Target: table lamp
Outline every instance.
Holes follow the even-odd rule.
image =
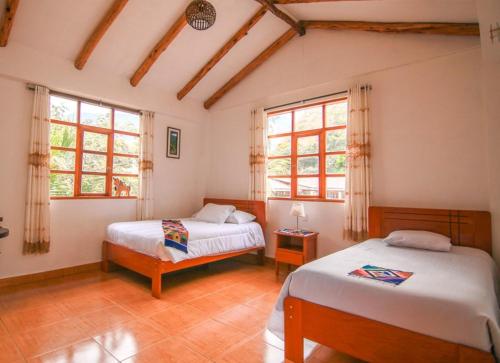
[[[297,232],[300,231],[299,228],[299,222],[298,224],[299,217],[304,217],[306,216],[304,206],[304,204],[300,202],[294,202],[290,210],[290,215],[295,216],[296,218],[296,230]]]

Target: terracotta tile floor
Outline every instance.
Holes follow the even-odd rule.
[[[283,279],[277,280],[271,267],[259,266],[232,261],[224,261],[210,265],[209,269],[194,269],[164,276],[164,289],[161,301],[150,296],[149,280],[129,271],[121,270],[108,274],[96,272],[75,275],[0,290],[0,363],[33,362],[70,362],[74,363],[115,362],[228,362],[238,363],[265,362],[283,362],[283,351],[264,338],[265,325],[280,289]],[[359,361],[325,347],[317,346],[307,359],[307,363],[346,363]]]

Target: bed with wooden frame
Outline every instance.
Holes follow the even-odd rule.
[[[206,264],[217,261],[253,252],[257,252],[257,259],[260,264],[264,263],[265,247],[256,247],[240,250],[227,252],[222,254],[205,256],[185,260],[175,263],[168,261],[164,261],[159,258],[141,253],[121,245],[116,244],[111,241],[104,240],[102,247],[102,271],[109,272],[111,262],[151,278],[152,295],[157,298],[161,298],[161,278],[162,274]],[[204,198],[203,204],[212,203],[216,204],[233,205],[239,210],[250,213],[256,216],[256,222],[260,224],[264,233],[266,220],[265,213],[265,205],[264,201],[226,199]]]
[[[387,324],[289,296],[284,300],[285,330],[285,359],[296,363],[303,362],[303,339],[306,338],[368,362],[458,362],[491,363],[495,362],[493,354],[473,348],[439,339]],[[397,230],[426,230],[449,236],[454,245],[471,247],[483,250],[491,255],[491,220],[489,212],[473,211],[425,209],[382,207],[371,207],[369,211],[369,238],[384,238],[391,232]]]

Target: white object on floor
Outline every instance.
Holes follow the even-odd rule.
[[[382,239],[372,239],[352,247],[324,257],[302,266],[289,275],[283,286],[279,297],[268,324],[269,330],[283,339],[283,302],[285,297],[290,295],[307,301],[423,334],[487,351],[494,345],[499,349],[499,310],[495,288],[497,284],[497,270],[494,261],[486,252],[473,248],[453,246],[448,253],[392,247],[385,244]],[[372,265],[415,273],[397,287],[383,282],[356,277],[348,276],[349,272],[360,268],[366,265]]]
[[[113,223],[107,227],[107,240],[114,243],[125,246],[136,251],[167,261],[177,262],[202,256],[213,255],[255,247],[261,247],[265,245],[265,241],[261,226],[255,222],[243,224],[217,224],[199,221],[192,219],[180,219],[183,224],[189,232],[188,249],[188,254],[176,249],[164,246],[164,237],[161,220],[127,222]]]

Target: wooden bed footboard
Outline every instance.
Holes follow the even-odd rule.
[[[289,362],[300,363],[304,361],[303,339],[306,338],[368,362],[398,363],[403,362],[408,363],[412,362],[439,363],[451,362],[460,363],[495,363],[494,356],[490,353],[453,343],[380,322],[326,307],[293,297],[287,297],[284,302],[285,330],[285,357]]]

